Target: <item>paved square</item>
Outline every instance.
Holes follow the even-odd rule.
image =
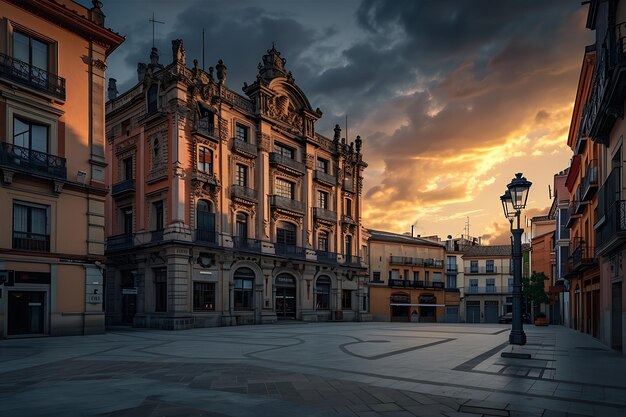
[[[173,332],[119,328],[98,336],[0,340],[0,417],[42,416],[359,416],[603,416],[626,416],[626,359],[588,336],[557,326],[542,328],[527,326],[528,345],[513,351],[533,354],[530,360],[502,358],[499,353],[513,350],[507,343],[510,326],[395,323],[291,323],[273,325],[199,329]]]

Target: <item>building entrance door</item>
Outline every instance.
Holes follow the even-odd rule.
[[[407,294],[392,294],[390,300],[391,317],[391,321],[408,322],[410,317],[410,296]]]
[[[465,319],[466,323],[480,323],[480,301],[466,301],[466,306]]]
[[[39,334],[44,334],[44,329],[45,297],[45,292],[33,291],[10,291],[8,294],[8,335]]]
[[[136,293],[130,293],[128,294],[123,292],[122,299],[122,313],[121,322],[124,324],[133,324],[134,316],[136,312]],[[132,290],[136,291],[134,288]]]
[[[290,274],[281,274],[276,278],[275,287],[276,285],[275,306],[276,314],[278,319],[296,319],[296,288],[295,279]]]
[[[485,323],[499,323],[499,302],[495,300],[485,300]]]
[[[622,337],[622,282],[612,283],[612,293],[611,316],[611,321],[612,333],[611,342],[612,348],[621,351],[623,342]]]
[[[436,308],[435,306],[436,302],[436,298],[432,295],[423,295],[419,297],[420,310],[419,313],[419,322],[436,322]]]

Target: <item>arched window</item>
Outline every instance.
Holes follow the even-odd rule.
[[[149,88],[147,96],[147,109],[148,115],[157,111],[158,103],[158,85],[156,84],[152,84]]]
[[[252,310],[254,308],[253,303],[253,294],[255,274],[250,268],[240,268],[235,271],[234,278],[234,309],[238,311]]]
[[[216,243],[217,239],[217,235],[215,229],[215,215],[212,211],[211,203],[206,200],[198,200],[197,205],[196,215],[197,223],[196,240],[209,243]]]
[[[329,277],[326,276],[322,276],[317,279],[315,287],[316,299],[316,310],[330,310],[330,297],[331,281]]]

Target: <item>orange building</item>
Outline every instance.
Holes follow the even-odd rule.
[[[0,337],[31,335],[58,335],[100,333],[104,331],[104,315],[102,306],[104,250],[105,159],[104,148],[104,104],[106,59],[113,50],[123,42],[123,37],[105,28],[101,2],[95,0],[92,9],[67,0],[10,1],[0,0],[0,167],[1,173],[0,193]]]
[[[543,216],[536,216],[531,219],[531,235],[530,258],[530,273],[543,273],[548,279],[544,281],[544,290],[548,295],[553,282],[556,264],[555,250],[555,219],[548,214]],[[549,305],[541,305],[541,310],[547,314],[550,321],[554,324],[553,315]],[[557,300],[553,300],[555,305]]]
[[[457,287],[446,293],[445,289],[444,274],[445,245],[428,239],[374,230],[369,230],[370,236],[368,241],[369,251],[370,279],[369,284],[370,312],[374,321],[379,321],[458,322],[459,300],[459,292]],[[456,258],[452,258],[448,269],[457,271]]]

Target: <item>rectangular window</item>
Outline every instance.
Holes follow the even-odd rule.
[[[155,217],[155,230],[162,230],[164,226],[164,218],[163,201],[158,201],[154,203],[153,202]]]
[[[240,164],[236,164],[235,179],[235,184],[240,186],[247,187],[248,181],[248,167],[244,165]]]
[[[403,272],[403,279],[406,281],[410,280],[409,279],[409,270],[407,269],[406,268]]]
[[[446,288],[457,288],[457,276],[455,275],[447,275],[446,278]]]
[[[158,268],[153,270],[154,272],[154,284],[155,306],[155,312],[167,312],[167,272],[166,268]]]
[[[132,234],[133,230],[133,211],[132,207],[129,207],[121,209],[122,223],[122,233],[125,234]]]
[[[374,271],[373,274],[373,281],[376,282],[380,282],[381,280],[381,272],[379,271]]]
[[[248,134],[249,130],[248,127],[238,124],[236,124],[235,131],[235,138],[244,142],[248,142]]]
[[[343,290],[342,293],[342,310],[351,310],[352,308],[352,295],[353,291],[351,290]]]
[[[236,278],[234,285],[234,305],[235,309],[240,311],[245,310],[253,310],[253,298],[252,300],[253,292],[253,284],[254,280],[251,278]]]
[[[457,267],[456,266],[456,257],[454,256],[447,256],[447,270],[450,271],[456,271]]]
[[[25,68],[18,63],[14,63],[15,69],[15,74],[19,77],[28,80],[40,88],[47,90],[47,72],[49,72],[50,51],[50,45],[47,43],[17,31],[13,31],[13,58],[23,62],[31,66],[31,68]]]
[[[13,120],[13,145],[39,152],[48,153],[49,129],[49,125],[38,124],[19,117],[15,116]]]
[[[202,172],[208,173],[212,173],[212,163],[213,155],[212,150],[206,147],[202,146],[198,150],[198,170]]]
[[[478,279],[470,279],[469,282],[470,285],[468,291],[470,293],[477,293],[478,291]]]
[[[194,311],[215,311],[215,283],[193,282],[193,307]]]
[[[473,273],[478,273],[478,261],[476,260],[471,260],[470,263],[470,272]]]
[[[513,291],[513,278],[509,278],[508,281],[508,286],[507,290],[509,290],[506,292],[512,293]]]
[[[430,275],[429,277],[430,273],[429,271],[423,271],[425,272],[424,275],[425,275],[424,277],[425,279],[424,278],[425,285],[428,285],[429,283]]]
[[[49,220],[49,206],[26,203],[16,203],[13,204],[13,249],[30,250],[48,252],[50,251]]]
[[[327,192],[319,191],[318,192],[318,206],[319,208],[328,209],[328,204],[329,196]]]
[[[322,251],[327,252],[329,251],[328,242],[328,234],[325,232],[320,232],[318,236],[318,250]]]
[[[493,273],[495,272],[494,261],[495,260],[487,260],[486,263],[486,273]]]
[[[329,171],[329,161],[328,161],[324,159],[318,158],[316,164],[317,171],[318,170],[328,174]]]
[[[295,151],[294,149],[282,144],[275,142],[274,145],[274,152],[288,158],[293,159],[295,158]]]
[[[414,271],[413,274],[413,280],[414,282],[418,282],[419,280],[419,271]]]
[[[491,293],[495,293],[496,291],[495,282],[495,278],[487,278],[486,281],[486,292]]]
[[[122,162],[122,178],[124,181],[133,179],[133,158],[131,157],[127,157],[129,158],[125,158]]]
[[[288,198],[294,200],[294,184],[290,182],[280,179],[276,179],[275,184],[275,194],[282,197]]]
[[[442,273],[440,272],[433,272],[432,277],[432,282],[442,282]]]
[[[351,217],[352,217],[352,200],[350,199],[346,199],[345,202],[346,202],[345,207],[346,207],[345,214],[346,216]]]
[[[393,270],[389,271],[389,278],[392,279],[396,280],[399,279],[400,275],[400,270],[396,269],[391,269]]]

